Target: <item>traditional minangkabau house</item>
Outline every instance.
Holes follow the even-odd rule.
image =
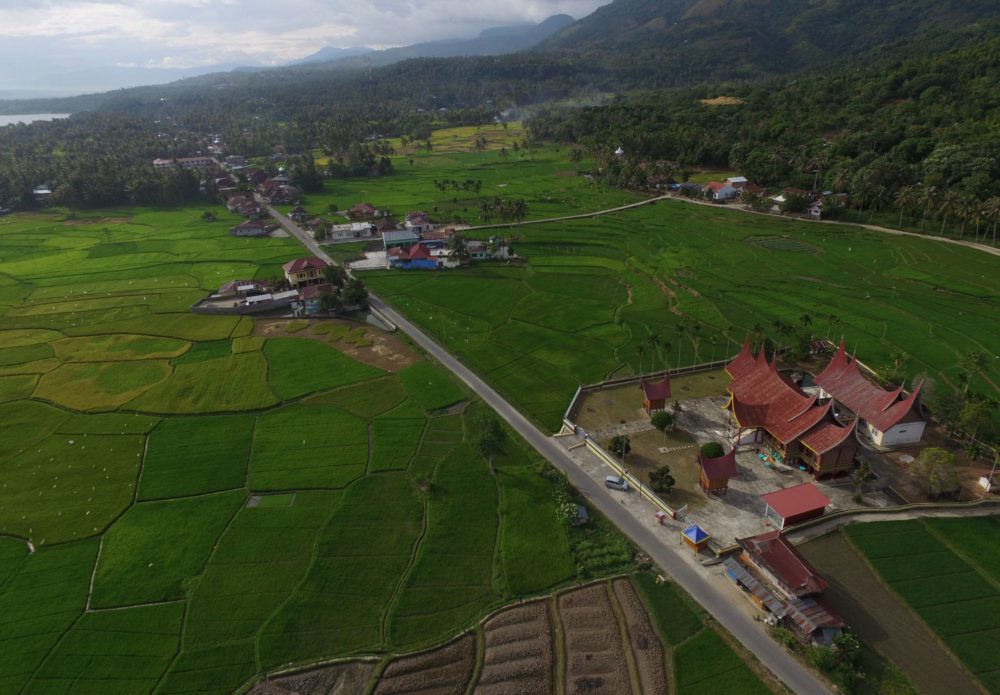
[[[666,402],[671,396],[671,388],[669,375],[664,375],[663,380],[656,382],[650,382],[643,380],[641,385],[644,397],[644,408],[646,413],[649,414],[667,409],[666,408]]]
[[[736,449],[734,446],[728,453],[719,457],[709,458],[699,452],[699,461],[700,471],[699,482],[704,492],[709,493],[725,494],[728,488],[729,479],[737,475],[738,471],[736,459]]]
[[[916,444],[921,440],[926,422],[920,410],[920,384],[908,395],[900,388],[886,389],[875,383],[863,373],[856,359],[847,356],[845,345],[842,341],[836,353],[828,365],[815,379],[821,398],[830,398],[858,416],[857,428],[868,434],[876,446],[891,447]]]
[[[830,645],[841,632],[846,624],[821,594],[829,585],[786,538],[778,530],[760,535],[736,540],[743,551],[737,556],[730,556],[724,563],[727,576],[743,590],[754,604],[769,614],[773,622],[789,630],[797,639],[808,644]]]
[[[832,403],[807,394],[778,371],[776,360],[769,363],[762,351],[754,357],[748,341],[738,355],[725,368],[733,380],[728,387],[730,398],[726,406],[738,425],[737,443],[743,441],[744,431],[753,432],[753,442],[759,444],[768,458],[790,466],[804,467],[818,477],[849,471],[859,444],[853,434],[853,427],[841,424],[834,415]]]

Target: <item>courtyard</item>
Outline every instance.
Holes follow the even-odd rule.
[[[718,546],[728,547],[738,538],[756,535],[774,529],[772,523],[764,518],[763,494],[812,481],[831,502],[826,512],[859,507],[886,507],[895,504],[882,490],[890,465],[882,456],[862,449],[858,455],[866,457],[877,477],[866,485],[862,505],[853,502],[854,484],[848,477],[817,481],[810,474],[795,467],[761,461],[755,444],[740,445],[736,457],[738,474],[729,480],[728,490],[722,495],[708,495],[699,487],[699,446],[714,441],[730,449],[737,432],[725,407],[728,376],[721,370],[677,377],[671,381],[674,401],[667,402],[667,411],[677,413],[673,428],[663,433],[652,426],[643,408],[642,391],[635,383],[583,392],[576,409],[579,432],[577,438],[587,435],[607,450],[610,440],[617,434],[627,434],[632,448],[625,460],[627,470],[648,485],[649,473],[666,464],[676,481],[675,489],[661,498],[673,509],[684,509],[684,522],[698,524],[710,534]],[[585,467],[604,464],[583,446],[569,451]]]

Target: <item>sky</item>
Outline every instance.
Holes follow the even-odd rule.
[[[383,48],[439,39],[472,37],[485,28],[525,22],[537,22],[559,12],[581,18],[609,0],[508,0],[501,2],[458,0],[0,0],[0,98],[4,91],[48,90],[74,93],[176,79],[181,73],[206,72],[213,66],[227,69],[240,65],[279,65],[311,54],[325,46]]]

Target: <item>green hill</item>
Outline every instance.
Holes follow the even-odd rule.
[[[1000,5],[989,0],[892,0],[876,3],[859,0],[689,0],[617,0],[560,31],[539,46],[539,51],[554,52],[624,54],[654,53],[669,72],[683,71],[688,81],[746,79],[765,74],[786,73],[932,33],[944,33],[1000,16]]]

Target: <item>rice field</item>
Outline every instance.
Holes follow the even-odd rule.
[[[556,516],[554,486],[522,463],[530,460],[523,442],[512,438],[494,476],[466,445],[469,393],[448,374],[415,354],[405,356],[408,366],[392,374],[350,356],[386,342],[363,327],[288,323],[277,337],[256,332],[253,319],[192,315],[189,304],[234,277],[256,277],[303,253],[288,239],[236,239],[226,233],[233,220],[201,221],[202,208],[165,210],[118,210],[69,224],[57,213],[0,217],[0,655],[0,692],[83,691],[233,693],[280,664],[414,648],[451,637],[505,602],[566,584],[577,577],[567,524]]]
[[[1000,556],[995,541],[1000,525],[994,517],[965,517],[862,524],[853,524],[845,528],[846,536],[865,558],[886,585],[914,611],[987,691],[1000,694],[1000,671],[993,656],[994,648],[1000,635]]]
[[[416,273],[372,272],[364,276],[373,290],[433,336],[543,426],[554,429],[577,386],[614,376],[710,361],[734,354],[755,325],[776,342],[789,342],[774,329],[776,320],[809,335],[841,339],[869,366],[885,372],[894,352],[905,355],[899,376],[909,384],[926,376],[943,389],[959,384],[961,356],[978,349],[988,355],[996,353],[995,327],[1000,321],[1000,277],[993,255],[921,238],[891,236],[852,227],[814,224],[673,201],[664,202],[598,218],[504,229],[513,250],[527,259],[523,267],[482,264],[466,269]],[[1000,362],[992,360],[974,380],[973,388],[995,398],[1000,388]]]

